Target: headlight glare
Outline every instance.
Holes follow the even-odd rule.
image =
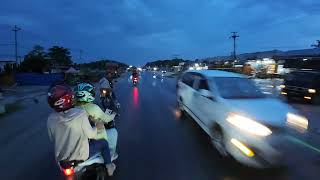
[[[302,116],[291,113],[288,113],[287,116],[287,125],[288,125],[295,128],[300,131],[303,132],[307,130],[308,128],[308,119]]]
[[[230,123],[242,130],[258,136],[267,136],[273,133],[272,132],[268,127],[267,127],[251,119],[238,114],[230,114],[227,118],[226,120]]]
[[[314,89],[308,89],[308,92],[311,93],[316,93],[316,90]]]

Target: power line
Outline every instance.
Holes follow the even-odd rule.
[[[236,40],[239,36],[240,37],[237,33],[238,32],[232,32],[231,31],[232,35],[233,36],[229,37],[233,39],[233,57],[235,61],[236,59]]]
[[[19,28],[16,24],[15,27],[11,30],[14,31],[15,37],[15,56],[16,64],[18,64],[18,47],[17,36],[17,32],[21,30],[21,28]]]

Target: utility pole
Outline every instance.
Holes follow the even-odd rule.
[[[320,40],[317,40],[317,44],[312,44],[311,47],[320,48]]]
[[[233,38],[233,57],[235,61],[236,59],[236,40],[239,36],[240,37],[237,33],[238,32],[231,32],[232,34],[233,35],[229,38]]]
[[[18,47],[17,36],[17,32],[21,30],[21,28],[19,28],[16,24],[12,30],[13,32],[14,30],[15,38],[15,57],[16,65],[18,65]]]
[[[81,48],[79,51],[79,59],[81,63],[83,51]]]

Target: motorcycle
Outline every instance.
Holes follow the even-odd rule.
[[[136,86],[137,85],[139,80],[138,81],[138,77],[133,77],[132,80],[134,86]]]
[[[116,102],[115,101],[113,97],[112,91],[108,89],[103,89],[100,93],[100,98],[101,104],[104,110],[110,109],[111,110],[117,113],[119,113],[120,104]]]
[[[108,176],[106,170],[103,159],[101,153],[97,153],[97,154],[89,158],[88,160],[84,161],[79,161],[75,160],[71,161],[60,161],[59,164],[60,169],[63,173],[64,176],[66,180],[80,180],[91,179],[102,180],[107,179]]]

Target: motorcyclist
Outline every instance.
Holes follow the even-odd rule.
[[[139,74],[137,70],[138,69],[133,69],[132,74],[132,78],[136,78],[139,79]]]
[[[107,98],[109,97],[110,102],[107,104],[103,102],[101,103],[104,110],[109,109],[115,112],[119,115],[120,115],[119,112],[120,104],[117,100],[116,96],[113,90],[113,82],[111,72],[107,73],[107,78],[103,77],[100,79],[99,84],[100,95],[101,101],[104,101],[106,97]]]
[[[55,112],[53,112],[49,115],[47,123],[48,133],[50,140],[54,143],[55,153],[55,157],[57,162],[85,160],[99,152],[101,153],[109,176],[112,176],[116,166],[111,161],[110,152],[107,141],[103,139],[97,140],[97,131],[105,129],[102,122],[96,122],[94,128],[90,124],[87,114],[84,110],[74,107],[74,94],[69,86],[62,84],[57,84],[50,87],[48,93],[48,103]]]
[[[116,149],[118,133],[116,129],[115,130],[115,125],[114,120],[116,113],[108,114],[109,113],[104,113],[99,106],[93,103],[95,99],[95,90],[94,86],[88,83],[80,83],[74,88],[75,96],[76,94],[77,106],[78,106],[84,109],[87,113],[90,119],[91,120],[98,121],[106,123],[105,124],[106,129],[100,130],[98,130],[98,139],[104,139],[108,140],[111,155],[111,159],[112,161],[118,158],[118,154],[116,153]]]

